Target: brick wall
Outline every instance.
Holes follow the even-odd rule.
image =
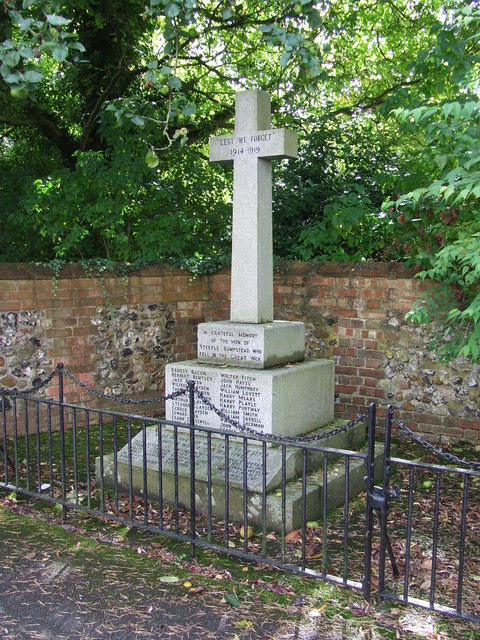
[[[80,266],[72,265],[64,268],[56,286],[49,270],[31,265],[0,265],[0,385],[22,389],[42,380],[60,361],[83,382],[97,389],[124,396],[147,397],[163,392],[164,363],[194,358],[196,351],[196,325],[201,321],[227,318],[229,313],[229,274],[227,270],[208,276],[195,277],[184,271],[163,266],[146,268],[126,280],[106,277],[104,281],[86,278]],[[402,420],[426,435],[433,442],[464,439],[478,441],[480,432],[480,369],[458,359],[448,367],[436,362],[426,348],[427,334],[404,322],[404,315],[426,284],[413,279],[413,273],[395,264],[300,264],[279,266],[275,275],[275,314],[278,319],[302,320],[306,323],[307,357],[334,358],[336,365],[336,416],[345,420],[364,410],[367,403],[375,400],[381,418],[388,403],[395,405]],[[74,402],[91,402],[92,398],[69,382],[65,387],[65,397]],[[55,386],[49,386],[49,396],[57,393]]]

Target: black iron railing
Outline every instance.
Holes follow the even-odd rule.
[[[381,531],[379,563],[378,593],[381,598],[418,606],[440,613],[454,615],[471,621],[480,622],[477,597],[477,581],[480,574],[480,463],[462,458],[436,447],[414,432],[395,416],[391,405],[387,410],[384,451],[383,495],[385,502],[379,511]],[[420,445],[431,460],[408,460],[391,454],[391,435],[393,426],[397,427],[399,435]],[[393,558],[393,572],[386,570],[386,552],[390,548]],[[394,503],[389,505],[390,477],[394,474],[396,485],[393,493]],[[401,560],[401,574],[396,567],[395,556]]]
[[[60,506],[62,518],[75,518],[77,513],[104,517],[188,544],[192,555],[200,548],[312,576],[361,591],[367,601],[375,594],[381,598],[419,606],[479,622],[476,597],[480,567],[480,464],[434,447],[395,417],[392,406],[387,409],[382,463],[376,449],[376,407],[372,403],[366,412],[348,423],[311,436],[285,437],[264,434],[231,419],[191,382],[170,395],[150,400],[132,400],[96,392],[60,366],[38,387],[19,392],[1,388],[0,488]],[[188,419],[185,424],[153,417],[68,403],[64,398],[64,378],[91,394],[116,404],[145,405],[173,400],[182,395],[188,395]],[[392,430],[423,447],[427,460],[408,460],[397,456],[391,444]],[[348,437],[353,429],[367,430],[367,451],[355,451],[346,446],[323,446],[325,438]],[[195,410],[198,402],[220,415],[226,427],[217,429],[195,424]],[[58,399],[35,396],[54,380],[58,387]],[[360,487],[361,497],[354,496]]]
[[[365,554],[365,522],[367,509],[360,507],[352,514],[352,488],[355,480],[364,489],[365,466],[370,454],[346,449],[321,446],[324,438],[337,436],[356,428],[364,430],[366,422],[375,414],[359,416],[349,423],[310,437],[282,437],[259,433],[222,415],[231,428],[216,429],[194,424],[195,403],[206,403],[210,409],[216,410],[207,397],[196,389],[193,382],[167,397],[137,401],[142,404],[170,400],[186,393],[189,399],[189,419],[187,424],[105,409],[91,408],[66,402],[64,398],[64,377],[98,396],[121,404],[125,400],[96,392],[59,366],[57,370],[58,399],[41,398],[1,389],[3,469],[0,463],[0,488],[60,505],[63,519],[74,517],[76,511],[108,518],[190,544],[192,557],[196,548],[202,548],[321,578],[363,591],[367,598],[370,594],[370,580],[365,580],[365,569],[370,566]],[[367,466],[368,475],[374,471],[371,461]],[[338,506],[336,516],[332,516],[332,506]]]

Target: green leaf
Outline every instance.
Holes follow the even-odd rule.
[[[468,198],[473,189],[473,184],[461,190],[459,194],[455,197],[454,204],[463,201]]]
[[[291,57],[291,51],[289,51],[285,50],[282,54],[280,60],[280,62],[281,66],[286,67]]]
[[[452,194],[454,193],[455,189],[456,188],[452,185],[450,185],[444,190],[443,194],[443,198],[447,201]]]
[[[37,71],[31,70],[26,70],[24,74],[24,78],[26,82],[35,83],[42,81],[44,77],[43,74]]]
[[[9,84],[16,84],[22,82],[24,78],[23,76],[24,75],[19,72],[15,72],[10,74],[5,77],[5,81]]]
[[[52,57],[59,62],[62,62],[66,60],[68,56],[69,51],[67,46],[63,44],[57,44],[53,47],[52,52]]]
[[[146,165],[150,168],[154,168],[159,165],[159,160],[158,156],[154,150],[150,149],[147,153],[145,159]]]
[[[68,19],[60,15],[52,14],[47,14],[46,16],[47,22],[53,26],[64,26],[68,25],[71,21],[71,19]]]
[[[178,16],[180,13],[180,8],[177,4],[173,2],[174,3],[166,3],[165,8],[165,14],[169,17],[173,18]]]
[[[322,18],[320,13],[316,8],[309,13],[308,18],[309,25],[311,29],[316,29],[321,26],[323,25]]]
[[[35,21],[33,18],[24,18],[19,14],[18,13],[15,19],[16,22],[19,26],[21,31],[27,31]]]
[[[20,61],[20,53],[17,51],[12,51],[7,54],[3,60],[4,64],[6,64],[12,67],[15,67]]]
[[[239,607],[242,605],[241,604],[237,597],[235,593],[232,592],[224,595],[224,598],[228,604],[229,604],[233,607]]]
[[[28,47],[24,48],[19,51],[22,58],[30,60],[32,60],[35,58],[35,54],[32,48]]]
[[[73,50],[77,50],[80,52],[85,52],[86,50],[83,44],[79,42],[73,42],[68,44],[68,48]]]
[[[254,625],[253,621],[249,620],[241,620],[233,622],[233,625],[235,629],[244,629],[248,630]]]
[[[182,113],[187,116],[191,116],[195,114],[197,110],[196,107],[195,103],[191,102],[186,105],[182,107]]]
[[[180,580],[181,579],[176,576],[172,575],[168,575],[166,576],[162,576],[159,578],[160,582],[165,583],[178,583]]]
[[[174,89],[178,90],[182,88],[182,83],[180,79],[174,76],[170,76],[168,80],[168,83],[171,88]]]
[[[446,154],[438,154],[436,155],[435,155],[434,159],[440,170],[441,170],[446,166],[448,159],[448,155]]]

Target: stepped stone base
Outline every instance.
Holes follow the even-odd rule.
[[[178,428],[176,437],[173,428],[164,428],[161,435],[162,494],[166,503],[171,503],[175,492],[175,436],[177,440],[178,462],[177,467],[179,505],[190,508],[190,469],[191,451],[195,452],[195,511],[208,513],[210,504],[212,516],[221,519],[225,518],[225,438],[196,432],[192,449],[189,430]],[[229,520],[243,521],[245,495],[249,522],[261,526],[263,518],[263,456],[265,461],[266,506],[265,515],[267,527],[273,530],[282,530],[282,447],[269,444],[264,447],[249,440],[244,459],[244,438],[231,435],[229,439],[229,472],[227,477],[229,510]],[[142,432],[132,439],[132,486],[134,495],[143,495],[145,491],[152,499],[159,499],[159,440],[157,427],[147,429],[146,463],[147,469],[145,486],[143,468],[144,457]],[[285,510],[287,531],[301,527],[302,490],[298,478],[302,473],[303,459],[302,450],[287,446],[285,472]],[[323,503],[323,452],[310,450],[307,455],[307,520],[315,520],[320,516]],[[329,509],[343,503],[345,492],[344,466],[338,455],[328,454],[327,502]],[[358,449],[364,439],[364,425],[360,423],[355,428],[319,442],[323,446],[352,450]],[[350,466],[350,491],[352,496],[365,489],[363,459],[352,459]],[[129,491],[128,445],[117,454],[117,481],[119,490]],[[114,455],[104,456],[104,487],[114,487]],[[99,482],[100,461],[97,457],[96,465],[97,482]],[[209,465],[211,469],[211,488],[207,485]],[[207,450],[211,452],[209,462]]]
[[[200,363],[196,360],[167,364],[165,368],[166,394],[171,393],[186,386],[188,380],[193,380],[197,387],[215,406],[236,422],[260,432],[277,435],[297,436],[307,433],[332,421],[334,417],[334,363],[330,360],[310,360],[269,370],[247,370],[243,368],[214,366]],[[195,425],[216,428],[229,428],[229,424],[196,397],[195,408]],[[189,422],[189,397],[185,395],[166,403],[166,419],[184,424]]]

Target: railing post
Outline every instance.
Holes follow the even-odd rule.
[[[195,473],[195,432],[194,428],[195,420],[195,382],[190,379],[187,383],[189,394],[189,415],[190,435],[190,534],[191,538],[190,551],[190,555],[192,559],[195,557],[195,545],[193,542],[196,536],[195,509],[195,496],[196,492]]]
[[[374,403],[371,403],[368,408],[368,423],[367,427],[368,435],[368,439],[366,465],[366,474],[365,478],[366,484],[366,524],[365,547],[365,558],[363,587],[364,597],[368,603],[371,597],[371,576],[372,554],[373,520],[373,507],[370,498],[374,491],[375,439],[376,415],[376,407]]]
[[[66,476],[65,453],[65,441],[64,404],[64,367],[63,363],[57,363],[58,383],[59,420],[60,448],[61,485],[62,497],[62,519],[65,523],[67,516],[67,509],[65,504],[66,500]]]
[[[385,583],[385,565],[387,544],[389,544],[387,529],[387,515],[388,511],[387,506],[388,502],[386,497],[389,495],[390,473],[391,432],[392,428],[393,407],[388,404],[386,415],[383,466],[383,481],[382,486],[383,496],[385,500],[383,504],[383,508],[379,510],[380,516],[380,541],[379,564],[379,595],[383,591]]]
[[[1,408],[2,416],[2,443],[0,443],[0,450],[3,454],[4,474],[4,483],[6,486],[9,482],[8,477],[8,467],[9,465],[15,475],[16,472],[15,463],[12,461],[7,452],[7,423],[6,412],[8,408],[12,406],[11,404],[7,405],[7,398],[3,393],[0,399],[2,410]]]
[[[195,382],[192,380],[188,380],[187,385],[189,396],[189,424],[194,427],[195,421],[194,413],[195,409]]]

